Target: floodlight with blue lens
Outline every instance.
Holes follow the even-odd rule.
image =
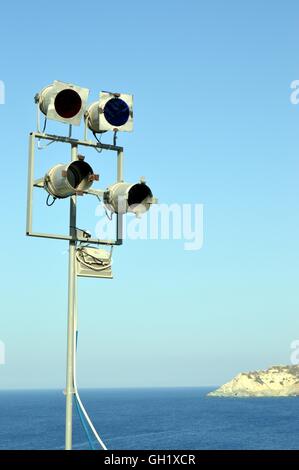
[[[108,131],[112,131],[116,132],[120,131],[131,132],[133,129],[133,95],[107,92],[101,92],[100,95],[99,101],[95,102],[89,106],[85,115],[85,119],[87,120],[87,124],[91,131],[95,133],[100,133]]]

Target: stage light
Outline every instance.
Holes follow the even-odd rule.
[[[99,101],[95,102],[89,106],[85,115],[88,127],[95,133],[99,133],[107,131],[122,131],[131,132],[133,129],[133,95],[115,93],[105,92],[101,92]]]
[[[104,205],[111,211],[120,214],[124,214],[128,212],[134,213],[135,215],[139,217],[144,213],[149,210],[151,204],[157,203],[157,199],[153,197],[152,190],[148,187],[142,179],[139,183],[134,183],[134,184],[123,182],[116,183],[108,187],[107,191],[104,194]]]
[[[45,87],[41,92],[36,95],[35,99],[38,104],[40,109],[45,116],[50,119],[66,123],[72,125],[79,125],[86,108],[86,105],[89,93],[89,89],[58,81],[54,81],[52,85]]]
[[[65,198],[77,194],[82,194],[92,186],[94,180],[98,180],[98,175],[95,175],[90,165],[82,160],[77,160],[68,164],[57,164],[48,171],[44,178],[44,187],[49,194],[56,198]]]

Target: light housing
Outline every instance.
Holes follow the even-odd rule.
[[[133,129],[133,95],[107,92],[101,92],[100,95],[99,101],[92,103],[87,110],[85,117],[88,126],[91,131],[98,133],[109,131],[122,131],[131,132]]]
[[[104,198],[103,198],[105,206],[112,212],[120,214],[124,214],[128,212],[134,213],[138,217],[150,209],[151,204],[157,203],[157,199],[154,198],[151,190],[144,180],[140,180],[140,182],[136,183],[119,182],[109,186],[104,194]]]
[[[83,88],[73,84],[70,84],[59,81],[54,81],[53,84],[46,87],[38,94],[37,94],[35,99],[38,104],[41,111],[47,118],[72,125],[80,125],[81,120],[86,108],[89,91],[87,88]]]
[[[55,198],[65,198],[77,194],[82,194],[92,186],[94,180],[98,180],[98,175],[95,175],[90,165],[82,160],[77,160],[67,164],[57,164],[48,171],[44,178],[44,187],[47,192]]]

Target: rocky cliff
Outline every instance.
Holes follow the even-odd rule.
[[[299,396],[299,365],[295,365],[293,366],[274,366],[266,370],[264,370],[238,374],[234,379],[218,388],[218,389],[209,393],[208,396],[217,397],[258,397],[291,396]]]

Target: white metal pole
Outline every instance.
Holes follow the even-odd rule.
[[[117,151],[117,182],[122,182],[124,181],[123,168],[123,164],[124,158],[123,151],[122,149]],[[123,214],[117,213],[117,217],[116,230],[117,234],[116,235],[117,241],[120,245],[122,243],[123,235]]]
[[[68,286],[68,319],[67,342],[67,360],[66,383],[66,416],[65,439],[65,450],[72,450],[72,421],[74,385],[73,382],[74,360],[74,340],[75,334],[74,330],[75,326],[75,300],[76,282],[75,259],[76,242],[74,240],[70,240],[69,245],[69,263]],[[75,237],[76,233],[76,194],[70,198],[70,235]],[[77,160],[77,145],[72,143],[71,156],[73,161]]]
[[[26,231],[27,235],[32,233],[32,212],[33,194],[34,172],[34,154],[35,138],[34,133],[30,133],[29,149],[28,172],[27,195],[27,208],[26,227]]]
[[[117,180],[118,182],[122,182],[123,180],[123,150],[118,150],[117,155]]]

